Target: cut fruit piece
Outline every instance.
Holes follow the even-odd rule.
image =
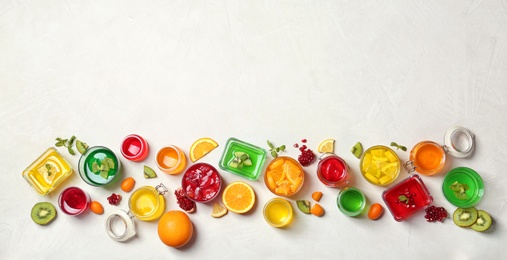
[[[323,194],[321,193],[323,192],[317,191],[312,193],[312,198],[317,202],[319,202]]]
[[[297,200],[296,202],[298,209],[302,212],[306,214],[310,214],[310,211],[311,205],[310,201],[306,200]]]
[[[190,149],[189,154],[191,161],[194,162],[200,159],[213,150],[217,147],[218,147],[218,143],[210,138],[200,138],[193,143]]]
[[[49,202],[40,202],[36,204],[32,207],[31,213],[31,217],[33,221],[37,224],[42,225],[46,225],[53,221],[56,216],[57,213],[55,208],[54,205]]]
[[[146,179],[155,178],[157,177],[157,175],[153,169],[148,166],[144,165],[144,171],[143,169],[144,175],[144,176]]]
[[[255,194],[251,186],[244,182],[240,181],[236,181],[228,185],[223,192],[222,199],[224,204],[227,209],[233,212],[241,214],[248,212],[252,208],[254,204],[256,199]]]
[[[379,182],[378,178],[377,178],[371,174],[370,173],[366,173],[364,176],[369,180],[374,183],[376,184],[380,183]]]
[[[85,143],[79,140],[78,141],[77,139],[75,144],[77,149],[80,154],[84,154],[88,148],[89,146]]]
[[[471,227],[473,230],[481,232],[485,231],[489,229],[492,223],[492,219],[490,215],[486,212],[482,210],[478,210],[477,212],[478,216],[476,221]]]
[[[311,213],[312,214],[319,217],[324,215],[324,209],[319,204],[315,204],[311,209],[310,211]]]
[[[215,203],[212,210],[211,216],[215,218],[219,218],[227,214],[228,211],[227,208],[224,207],[217,203]]]
[[[320,153],[334,153],[334,144],[335,140],[333,139],[327,139],[323,141],[319,144],[318,151]]]
[[[184,188],[180,187],[175,190],[174,195],[176,196],[177,202],[177,203],[181,209],[182,209],[188,213],[192,213],[195,212],[196,208],[196,203],[188,198],[183,190],[183,189]]]
[[[351,148],[351,152],[356,158],[360,158],[363,152],[363,150],[362,146],[360,142],[358,142]],[[373,152],[372,153],[373,155]]]
[[[458,208],[454,211],[453,216],[453,220],[456,225],[462,227],[468,227],[472,225],[476,222],[478,217],[478,213],[476,209],[473,207],[469,207],[471,208]]]

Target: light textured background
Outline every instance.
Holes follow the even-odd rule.
[[[0,0],[0,171],[3,186],[0,198],[0,259],[58,259],[77,258],[131,259],[188,257],[217,259],[290,258],[475,259],[494,259],[505,255],[507,200],[505,170],[507,166],[506,68],[507,54],[507,2],[502,0],[404,1],[110,1],[55,1]],[[155,152],[166,144],[179,145],[186,153],[194,140],[208,135],[220,143],[220,147],[201,160],[217,166],[227,139],[232,136],[266,148],[265,141],[270,138],[276,145],[287,144],[289,156],[298,156],[293,144],[306,137],[313,150],[325,138],[336,138],[336,152],[350,164],[356,178],[355,185],[365,192],[370,202],[380,202],[383,189],[367,183],[359,174],[358,161],[348,151],[357,140],[367,147],[396,141],[410,148],[423,139],[441,143],[446,129],[454,125],[465,125],[477,135],[477,148],[473,158],[449,160],[445,168],[468,166],[480,172],[485,184],[485,195],[477,207],[488,211],[496,221],[491,232],[484,234],[456,227],[449,218],[443,223],[427,223],[421,213],[402,223],[395,222],[388,211],[379,221],[369,221],[366,217],[350,218],[340,213],[334,203],[338,190],[324,187],[315,177],[316,163],[306,169],[307,179],[301,192],[292,199],[309,198],[313,191],[321,189],[326,215],[321,218],[301,214],[298,209],[292,226],[283,230],[269,227],[262,217],[262,206],[273,196],[261,181],[248,181],[257,193],[257,205],[251,213],[244,215],[231,213],[220,219],[210,218],[212,204],[200,204],[196,213],[190,215],[195,227],[195,238],[189,246],[179,250],[166,247],[158,239],[155,222],[136,221],[138,236],[126,244],[113,242],[104,230],[107,213],[117,208],[127,209],[128,193],[119,207],[108,206],[105,197],[120,190],[118,184],[108,189],[87,186],[75,172],[59,189],[44,198],[37,195],[21,176],[21,172],[58,138],[74,135],[92,145],[105,145],[118,152],[122,137],[136,132],[147,139],[151,147],[150,156],[143,163],[132,163],[122,158],[125,176],[135,176],[138,186],[165,183],[172,191],[179,186],[181,176],[167,176],[160,172],[156,180],[144,180],[141,167],[146,164],[155,168]],[[61,189],[76,184],[105,205],[106,214],[101,216],[88,213],[80,217],[69,217],[60,212],[55,222],[44,228],[30,220],[30,209],[38,201],[50,201],[55,204]],[[455,208],[442,196],[441,183],[445,173],[430,177],[422,176],[438,206],[444,206],[451,214]],[[221,170],[225,183],[243,179]],[[173,194],[167,194],[168,209],[178,209]],[[78,158],[61,150],[73,167],[77,167]],[[404,162],[409,153],[399,152]],[[408,175],[404,170],[398,180]]]

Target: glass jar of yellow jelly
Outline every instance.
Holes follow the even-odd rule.
[[[144,186],[134,191],[134,193],[130,196],[129,203],[130,212],[138,219],[144,221],[151,221],[160,218],[165,210],[165,200],[163,196],[167,190],[163,184],[161,184],[155,187],[149,186]]]
[[[363,177],[369,182],[375,185],[380,186],[384,186],[388,185],[394,181],[398,177],[400,170],[400,161],[398,156],[393,150],[386,146],[381,145],[377,145],[369,148],[363,154],[360,161],[360,169]]]
[[[135,236],[135,225],[134,218],[144,221],[152,221],[161,217],[165,210],[165,200],[164,195],[168,190],[162,183],[154,187],[150,186],[144,186],[139,188],[133,192],[129,199],[129,211],[118,210],[110,215],[109,216],[106,221],[106,230],[109,236],[114,240],[120,242],[126,241]]]
[[[422,141],[418,143],[411,149],[409,162],[404,163],[405,169],[410,173],[416,171],[424,175],[433,175],[439,173],[445,165],[446,157],[446,153],[456,158],[465,158],[471,156],[474,150],[475,144],[475,136],[472,132],[465,128],[460,126],[455,126],[448,129],[444,137],[444,145],[442,146],[432,141]]]

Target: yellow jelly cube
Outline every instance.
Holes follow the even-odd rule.
[[[382,184],[382,185],[387,183],[393,180],[392,179],[390,176],[385,175],[379,179],[380,184]]]
[[[373,149],[375,150],[371,150],[371,152],[372,156],[377,157],[382,157],[383,151],[382,149]]]
[[[367,169],[370,165],[372,162],[372,156],[369,152],[368,154],[365,154],[362,162],[362,166],[363,170]]]
[[[379,180],[374,176],[368,173],[366,173],[365,176],[368,180],[376,184],[380,183],[379,182]]]
[[[397,162],[398,160],[394,154],[390,151],[386,151],[384,154],[390,162]]]

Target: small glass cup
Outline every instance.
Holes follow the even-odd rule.
[[[122,155],[127,159],[131,161],[138,162],[144,160],[148,156],[149,150],[149,146],[146,140],[140,136],[136,134],[132,134],[125,137],[122,143],[121,150]]]
[[[87,149],[85,153],[80,157],[78,165],[79,175],[87,184],[98,187],[111,184],[118,180],[121,174],[120,170],[121,168],[121,163],[119,159],[112,150],[106,147],[100,146],[96,146]],[[108,170],[106,171],[103,164],[107,163],[109,161],[107,168]]]
[[[350,175],[350,170],[348,166],[345,161],[341,158],[335,155],[329,155],[320,160],[317,169],[317,175],[320,181],[325,185],[329,187],[337,187],[342,186],[348,184]]]
[[[360,169],[363,177],[369,182],[375,185],[380,186],[386,186],[390,184],[398,177],[400,170],[400,161],[398,155],[393,150],[386,146],[381,145],[377,145],[367,149],[363,154],[360,161]]]
[[[271,161],[266,169],[264,177],[264,181],[267,187],[273,194],[286,197],[291,196],[295,194],[300,190],[304,183],[305,175],[304,171],[299,162],[292,158],[287,156],[279,156]]]
[[[59,208],[65,213],[69,215],[76,216],[82,213],[88,209],[91,200],[89,194],[77,187],[68,187],[60,193],[58,200]]]
[[[129,199],[129,208],[131,213],[138,219],[144,221],[150,221],[155,220],[161,217],[165,210],[165,200],[163,195],[168,191],[166,187],[162,184],[155,187],[149,186],[144,186],[139,188],[133,192]]]
[[[156,158],[157,165],[160,170],[168,174],[176,174],[180,173],[185,169],[186,165],[186,158],[185,154],[179,147],[172,145],[165,147],[161,148],[158,152]]]
[[[287,226],[292,221],[293,213],[292,207],[290,203],[286,199],[280,198],[273,198],[266,203],[263,210],[263,214],[266,221],[271,226],[279,228]]]
[[[347,187],[340,191],[337,198],[337,205],[340,211],[344,214],[348,216],[356,216],[363,212],[366,204],[366,198],[364,194],[358,189],[354,187]]]
[[[185,194],[188,198],[196,202],[206,203],[214,199],[220,192],[222,183],[221,176],[215,167],[209,164],[205,163],[196,163],[187,169],[183,176],[182,181],[182,187]]]

